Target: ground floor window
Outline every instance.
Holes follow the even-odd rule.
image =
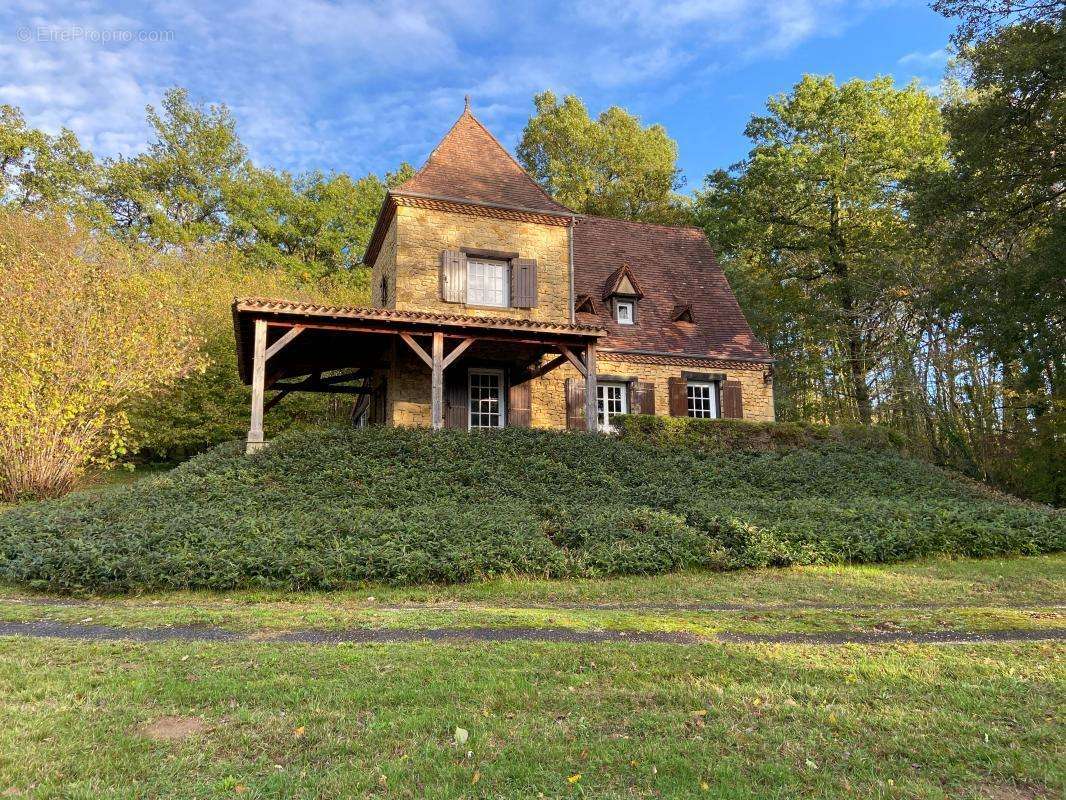
[[[627,385],[623,383],[602,382],[597,384],[598,419],[600,430],[611,433],[614,429],[611,419],[615,416],[628,413]]]
[[[504,426],[505,414],[503,391],[504,382],[502,370],[470,370],[468,387],[469,429],[473,430],[478,429],[500,428]]]
[[[698,418],[715,418],[719,416],[717,382],[700,382],[688,381],[687,386],[687,411],[689,417]]]

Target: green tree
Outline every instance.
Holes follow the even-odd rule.
[[[954,39],[958,48],[956,79],[966,88],[948,97],[944,112],[951,139],[951,171],[922,180],[913,213],[930,240],[937,242],[946,277],[936,288],[935,301],[942,316],[955,318],[979,350],[995,364],[1003,395],[999,428],[1017,450],[1012,467],[1029,487],[1029,493],[1060,505],[1066,497],[1066,454],[1061,444],[1066,432],[1066,232],[1066,136],[1066,18],[1059,3],[1000,0],[941,0],[934,8],[963,19]]]
[[[898,333],[896,301],[909,290],[919,252],[903,209],[910,193],[905,182],[917,168],[932,172],[945,168],[946,137],[936,101],[914,84],[899,90],[888,77],[836,84],[832,77],[805,76],[788,95],[771,98],[765,115],[752,117],[745,132],[754,145],[747,158],[730,169],[709,175],[696,203],[701,222],[721,253],[732,262],[733,273],[747,273],[738,283],[776,300],[763,300],[762,307],[777,303],[773,336],[789,339],[808,353],[811,344],[821,347],[824,362],[814,368],[840,372],[854,418],[869,425],[874,413],[871,385],[883,352]]]
[[[260,169],[248,163],[237,179],[227,183],[223,194],[229,220],[228,236],[258,264],[280,268],[305,281],[316,280],[324,276],[357,269],[388,188],[406,180],[414,171],[404,163],[397,172],[387,174],[383,180],[372,174],[354,181],[346,174],[325,175],[315,172],[296,177],[284,172]]]
[[[225,185],[237,178],[247,154],[237,135],[233,117],[225,106],[204,106],[191,103],[186,89],[173,88],[164,95],[161,112],[148,105],[147,112],[154,136],[146,152],[129,159],[118,159],[108,165],[103,197],[114,217],[114,230],[120,237],[147,242],[155,246],[180,245],[218,240],[226,224],[223,194]]]
[[[92,153],[82,148],[75,134],[64,128],[58,135],[52,136],[40,130],[28,127],[21,110],[9,105],[0,105],[0,198],[6,205],[37,212],[51,208],[60,208],[73,214],[99,222],[105,219],[103,208],[95,199],[101,177],[101,169]]]
[[[686,220],[685,201],[675,193],[684,183],[677,166],[677,144],[660,124],[642,127],[639,119],[617,106],[605,110],[593,121],[581,99],[571,95],[560,102],[554,93],[548,91],[535,96],[536,114],[527,122],[517,153],[520,163],[557,201],[580,213],[634,220],[676,224]]]

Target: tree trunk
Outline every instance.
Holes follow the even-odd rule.
[[[831,266],[838,283],[848,359],[848,368],[860,424],[867,425],[872,424],[872,401],[867,380],[868,368],[862,334],[862,327],[856,316],[856,305],[846,255],[846,245],[841,228],[839,195],[833,193],[830,205],[829,240]]]

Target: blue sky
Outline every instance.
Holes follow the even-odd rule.
[[[594,114],[611,105],[621,105],[648,122],[660,122],[677,141],[688,189],[697,188],[706,173],[742,158],[748,148],[742,133],[747,118],[763,109],[767,96],[788,90],[804,72],[832,73],[840,80],[891,73],[900,83],[916,78],[933,88],[942,76],[952,23],[936,15],[921,0],[678,0],[523,2],[494,3],[481,0],[396,0],[392,2],[330,2],[326,0],[272,0],[217,3],[177,0],[131,2],[15,0],[0,10],[0,102],[21,106],[31,123],[51,131],[67,125],[100,156],[131,154],[142,148],[147,136],[143,109],[172,85],[186,86],[198,101],[227,104],[236,116],[239,132],[258,164],[296,171],[384,172],[406,159],[418,166],[462,110],[464,94],[471,94],[474,112],[512,149],[532,108],[531,95],[544,89],[580,95]]]

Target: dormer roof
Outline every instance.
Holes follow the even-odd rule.
[[[604,300],[614,296],[632,297],[638,299],[644,296],[631,269],[628,264],[624,264],[610,275],[605,283],[603,295]]]

